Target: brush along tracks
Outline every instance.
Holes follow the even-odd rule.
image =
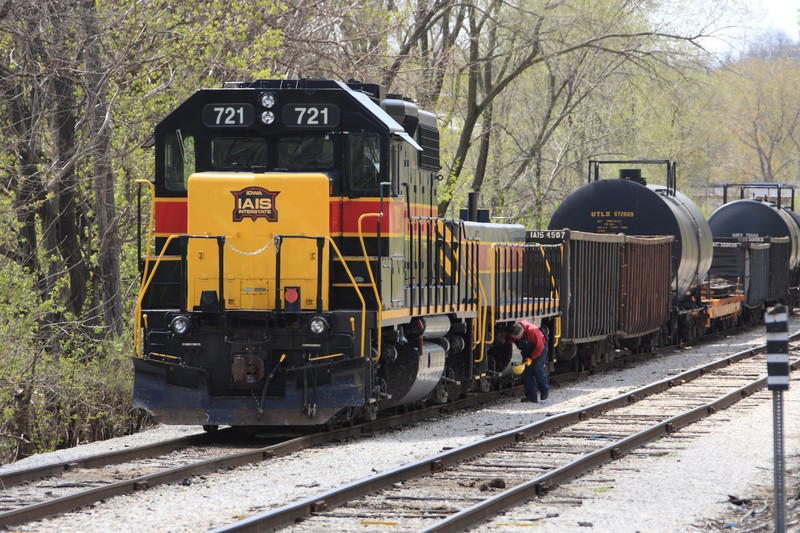
[[[461,531],[524,501],[545,493],[555,485],[569,481],[600,465],[614,460],[647,443],[674,432],[752,395],[766,386],[766,360],[755,348],[599,403],[485,439],[394,470],[388,471],[224,527],[217,531],[261,531],[287,526],[290,531],[359,531],[365,528],[377,531]],[[794,360],[791,369],[797,369],[800,361]]]

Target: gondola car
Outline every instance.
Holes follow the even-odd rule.
[[[561,265],[561,291],[559,301],[561,308],[561,333],[554,363],[557,370],[570,371],[592,370],[602,363],[608,363],[616,356],[618,347],[632,353],[643,353],[670,342],[665,337],[670,319],[672,296],[671,284],[672,276],[671,264],[672,236],[653,236],[643,237],[564,230],[535,230],[528,232],[528,241],[546,245],[561,245],[564,255]]]
[[[378,85],[327,80],[262,80],[197,91],[156,125],[153,139],[155,176],[141,184],[150,191],[150,217],[140,208],[140,265],[142,280],[135,316],[134,402],[166,423],[251,426],[322,426],[374,418],[380,410],[439,402],[504,384],[513,354],[504,337],[509,326],[522,317],[550,327],[558,317],[559,247],[526,244],[523,226],[436,217],[440,178],[437,117]]]

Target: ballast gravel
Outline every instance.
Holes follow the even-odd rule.
[[[717,337],[700,346],[684,347],[659,354],[647,363],[594,376],[577,383],[553,389],[547,402],[535,404],[509,400],[348,441],[328,445],[229,471],[219,472],[117,498],[47,520],[16,526],[14,530],[45,532],[103,532],[122,529],[131,532],[194,532],[220,527],[256,513],[281,506],[370,475],[552,415],[585,406],[703,364],[724,351],[739,351],[764,341],[763,327],[756,327],[732,337]],[[764,391],[754,396],[744,408],[722,412],[581,478],[577,483],[556,488],[543,497],[524,504],[475,528],[479,531],[507,531],[654,532],[707,530],[708,519],[729,515],[738,508],[728,501],[731,495],[744,500],[772,485],[772,393]],[[0,468],[0,473],[161,440],[201,432],[199,427],[161,426],[139,434],[39,455]],[[796,464],[800,455],[800,381],[796,376],[784,398],[786,463]],[[352,532],[403,530],[402,520],[389,528],[353,521]],[[790,330],[800,327],[800,319],[791,317]],[[576,503],[566,507],[555,503],[566,500]],[[737,531],[735,523],[726,524],[730,531]],[[649,453],[663,448],[670,450],[665,453]]]

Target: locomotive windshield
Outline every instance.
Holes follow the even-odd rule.
[[[260,171],[273,170],[277,171],[322,170],[330,169],[334,163],[333,152],[333,143],[330,139],[320,136],[296,137],[283,138],[270,142],[261,137],[226,137],[213,138],[211,142],[212,152],[211,166],[215,170],[247,170]]]
[[[265,137],[247,132],[228,132],[214,137],[202,135],[195,137],[177,130],[164,136],[163,151],[164,182],[168,190],[178,192],[186,191],[189,176],[194,172],[213,171],[254,172],[311,172],[316,171],[328,173],[338,171],[346,175],[346,180],[350,190],[362,192],[375,192],[383,179],[382,150],[381,136],[375,133],[351,133],[346,138],[329,134],[304,132],[285,137]]]
[[[334,164],[333,149],[333,142],[327,137],[297,137],[283,138],[277,141],[277,160],[276,169],[297,170],[324,170],[332,168]]]
[[[268,161],[267,154],[267,143],[265,139],[257,137],[247,138],[220,137],[212,140],[211,161],[212,167],[216,170],[239,170],[266,169]]]

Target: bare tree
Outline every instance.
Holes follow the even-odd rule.
[[[101,34],[95,0],[82,0],[81,6],[83,26],[86,43],[84,48],[86,105],[86,111],[92,136],[89,142],[88,151],[93,162],[94,178],[94,204],[97,229],[98,251],[96,283],[102,287],[103,322],[115,336],[122,332],[122,308],[120,292],[120,265],[121,245],[118,216],[115,204],[115,185],[111,152],[112,132],[111,107],[106,96],[110,69],[104,67],[100,40]]]
[[[615,66],[623,61],[639,68],[654,70],[668,65],[668,57],[680,52],[676,44],[681,42],[694,43],[701,35],[681,35],[646,28],[645,21],[638,17],[630,2],[607,2],[602,4],[604,9],[593,8],[582,11],[568,1],[560,0],[537,3],[528,9],[496,4],[491,2],[482,8],[475,4],[471,6],[470,54],[465,66],[466,87],[461,132],[449,166],[445,192],[453,194],[476,137],[475,131],[495,100],[513,88],[514,83],[532,69],[543,65],[574,61],[582,56],[585,61],[606,61]],[[571,93],[567,91],[562,94],[578,94],[581,83],[597,83],[597,79],[568,78],[564,80],[572,84]],[[560,112],[560,119],[544,127],[555,126],[576,108],[568,106]],[[451,197],[446,195],[439,205],[440,216],[447,212]],[[482,78],[483,69],[492,64],[492,79]],[[472,181],[479,186],[483,178],[477,175]],[[480,31],[486,26],[496,26],[495,31]],[[548,136],[546,128],[540,140]]]
[[[18,217],[22,224],[19,236],[24,263],[39,273],[41,297],[56,286],[54,279],[60,269],[69,277],[65,309],[80,317],[87,296],[86,287],[90,272],[84,260],[85,234],[81,231],[83,217],[78,179],[74,169],[79,157],[76,141],[76,89],[74,64],[67,58],[72,47],[69,22],[59,10],[77,7],[71,4],[58,5],[51,3],[25,3],[13,3],[2,21],[4,31],[14,39],[15,49],[0,62],[0,79],[9,115],[4,124],[11,136],[18,163],[9,183],[18,208]],[[37,257],[39,244],[34,213],[38,215],[42,244],[47,255],[58,254],[61,264],[41,265]]]

